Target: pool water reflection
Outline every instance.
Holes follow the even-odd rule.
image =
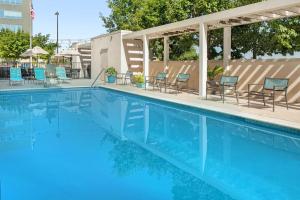
[[[242,119],[200,110],[138,97],[103,89],[72,89],[68,90],[57,90],[26,92],[10,92],[0,94],[0,160],[1,198],[6,199],[161,199],[273,199],[297,199],[300,194],[299,182],[300,178],[300,139],[296,131],[282,130],[255,124]]]

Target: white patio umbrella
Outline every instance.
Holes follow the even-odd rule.
[[[23,57],[27,57],[36,56],[37,58],[37,66],[39,63],[39,55],[48,55],[49,53],[40,47],[39,46],[35,46],[35,47],[31,49],[27,49],[27,50],[19,56]]]

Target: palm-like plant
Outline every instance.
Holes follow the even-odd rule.
[[[218,65],[216,65],[213,69],[209,69],[208,72],[208,79],[211,81],[215,80],[216,77],[224,72],[224,68],[222,66]]]

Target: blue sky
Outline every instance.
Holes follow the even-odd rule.
[[[109,15],[109,9],[108,9],[106,0],[33,0],[33,5],[36,13],[36,17],[33,23],[33,28],[34,34],[39,33],[50,34],[52,39],[56,39],[56,16],[53,14],[57,11],[61,12],[60,13],[60,17],[59,34],[60,39],[87,39],[98,35],[106,32],[102,22],[99,18],[99,13],[101,12],[105,15]]]
[[[51,34],[51,39],[56,39],[56,16],[53,14],[57,11],[61,12],[60,13],[59,38],[62,39],[90,39],[90,38],[107,32],[103,26],[103,22],[99,19],[99,12],[104,13],[102,14],[107,15],[111,12],[107,6],[107,0],[33,0],[33,5],[36,13],[36,17],[33,23],[33,28],[34,34],[40,33],[47,34]],[[289,57],[300,57],[300,51],[293,56],[286,56]],[[283,57],[280,55],[276,55],[272,58],[278,58]]]

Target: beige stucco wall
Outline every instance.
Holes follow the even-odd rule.
[[[127,33],[129,32],[127,31],[119,31],[113,33],[101,35],[92,39],[91,42],[91,75],[92,79],[95,79],[101,70],[102,68],[111,67],[115,67],[119,73],[120,72],[124,73],[128,70],[127,63],[125,53],[123,48],[122,47],[122,36]]]
[[[269,60],[232,60],[230,63],[229,69],[226,73],[229,75],[235,75],[239,76],[239,82],[238,89],[242,94],[247,91],[248,83],[263,83],[265,77],[290,78],[288,94],[289,102],[300,102],[300,59],[271,59]],[[199,80],[199,70],[198,61],[169,61],[168,65],[169,69],[169,80],[173,82],[179,72],[182,72],[191,74],[191,78],[189,83],[189,87],[193,89],[198,90]],[[150,75],[155,75],[159,71],[164,71],[163,62],[159,61],[154,61],[150,63]],[[208,63],[209,67],[213,67],[218,64],[222,66],[223,61],[209,61]]]

